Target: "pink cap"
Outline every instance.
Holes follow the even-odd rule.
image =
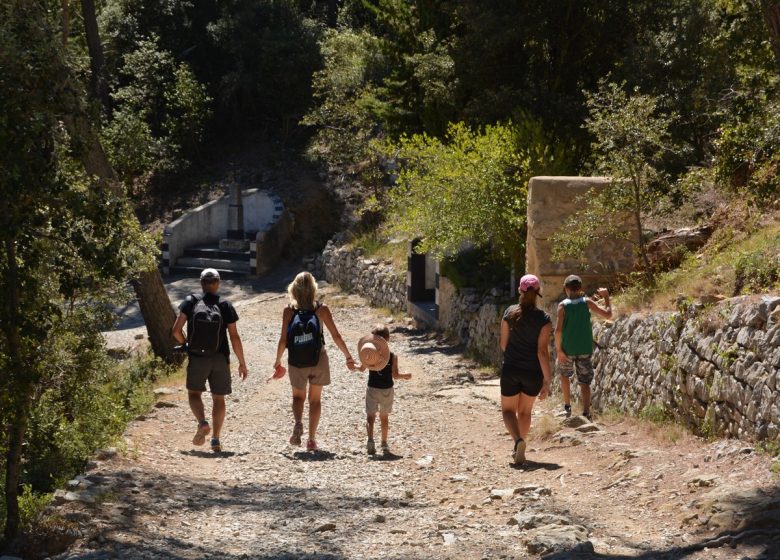
[[[525,274],[520,280],[518,287],[519,291],[524,292],[532,290],[539,293],[540,289],[540,282],[538,278],[534,275],[530,274]]]

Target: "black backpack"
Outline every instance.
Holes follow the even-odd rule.
[[[300,368],[316,366],[318,362],[323,344],[323,336],[320,323],[315,310],[294,309],[294,315],[288,327],[287,334],[288,364]]]
[[[212,305],[206,303],[202,297],[192,293],[191,297],[195,303],[191,312],[188,330],[188,350],[190,354],[200,356],[212,356],[219,352],[223,327],[223,320],[218,301]]]

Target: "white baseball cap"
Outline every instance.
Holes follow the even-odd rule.
[[[213,268],[207,268],[202,271],[200,275],[200,281],[209,280],[219,280],[220,278],[219,272]]]

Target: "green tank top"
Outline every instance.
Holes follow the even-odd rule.
[[[591,319],[591,315],[585,297],[581,297],[574,299],[566,299],[561,302],[564,308],[564,314],[562,334],[562,345],[564,353],[569,356],[588,355],[593,354],[593,339]]]

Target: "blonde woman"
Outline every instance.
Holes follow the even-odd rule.
[[[549,394],[551,379],[551,371],[549,351],[551,328],[551,320],[548,314],[536,307],[537,298],[541,297],[539,280],[535,275],[527,274],[522,277],[518,287],[520,293],[518,303],[507,308],[502,318],[500,332],[500,346],[503,353],[503,361],[500,381],[502,414],[505,425],[514,442],[513,457],[515,464],[522,464],[525,460],[526,438],[530,429],[533,406],[537,398],[544,399]]]
[[[347,366],[351,371],[356,369],[355,363],[333,320],[330,309],[317,300],[317,284],[313,276],[307,272],[300,272],[289,285],[287,290],[290,302],[283,312],[281,331],[274,366],[275,371],[281,367],[281,360],[286,348],[288,352],[288,366],[293,398],[292,405],[295,423],[292,435],[289,441],[291,445],[300,445],[303,428],[302,419],[308,384],[309,419],[307,449],[311,451],[317,451],[316,432],[321,414],[321,397],[323,386],[330,384],[330,373],[329,360],[325,349],[323,326],[327,327],[335,344],[345,356]]]

